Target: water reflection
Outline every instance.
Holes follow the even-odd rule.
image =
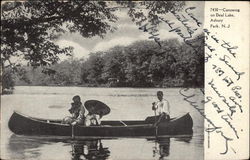
[[[62,143],[67,146],[68,145],[72,146],[71,147],[67,152],[71,154],[71,159],[74,160],[84,160],[82,159],[93,160],[97,159],[100,160],[105,160],[110,156],[110,152],[108,148],[109,147],[104,147],[100,139],[82,140],[77,140],[65,139],[46,137],[38,137],[18,136],[13,134],[9,139],[8,149],[11,151],[11,158],[16,159],[14,158],[29,159],[37,159],[42,153],[42,149],[44,145],[48,145],[44,147],[48,147],[50,145],[57,144],[58,142]],[[48,157],[52,156],[53,155],[48,155]],[[68,153],[63,153],[66,154]]]
[[[153,148],[153,157],[156,157],[157,153],[158,154],[160,158],[158,159],[163,159],[165,157],[169,156],[170,144],[170,138],[167,138],[163,139],[159,139],[155,141],[155,146]]]
[[[166,137],[165,138],[161,138],[149,139],[146,140],[150,141],[154,141],[155,143],[154,147],[153,148],[153,157],[159,157],[159,160],[163,160],[170,155],[170,137]],[[190,142],[192,138],[192,136],[186,136],[188,137],[184,137],[172,138],[176,141],[181,141],[186,143],[190,143]]]
[[[121,150],[116,150],[112,145],[123,143],[128,139],[74,139],[76,140],[54,137],[38,137],[18,136],[13,134],[9,139],[8,148],[11,154],[9,159],[43,159],[46,153],[47,158],[51,159],[54,157],[62,156],[63,154],[63,159],[72,160],[103,160],[112,159],[112,157],[116,157],[122,152],[128,153],[132,150],[126,150],[126,147]],[[172,157],[174,152],[169,152],[171,147],[170,144],[172,143],[172,151],[176,142],[180,142],[188,145],[192,139],[192,135],[187,137],[182,137],[176,138],[170,137],[145,139],[150,143],[147,143],[152,150],[144,158],[150,158],[162,160]],[[146,140],[142,138],[138,139],[137,138],[130,139],[132,144],[140,142],[143,144]],[[135,158],[138,157],[139,150],[142,148],[138,148],[138,154],[134,150]]]
[[[72,148],[71,154],[72,156],[72,160],[84,160],[82,159],[93,160],[97,159],[100,160],[105,160],[110,156],[110,152],[108,148],[109,147],[103,147],[101,140],[89,140],[87,141],[80,141],[71,144]]]
[[[47,143],[38,139],[33,139],[26,137],[20,137],[16,135],[13,134],[9,139],[8,150],[11,151],[11,158],[14,159],[26,159],[28,154],[30,159],[39,157],[41,154],[41,153],[38,148]]]

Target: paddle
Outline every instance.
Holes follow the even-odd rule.
[[[155,131],[155,135],[157,139],[158,133],[158,127],[157,122],[156,113],[155,102],[152,103],[153,106],[152,107],[154,111],[154,119],[155,123],[154,121]]]
[[[155,116],[155,125],[154,123],[155,127],[155,135],[157,139],[158,133],[158,128],[156,116],[156,110],[154,110]]]
[[[74,133],[74,125],[70,125],[73,127],[71,128],[72,130],[71,134],[72,132],[71,136],[73,140],[75,138]]]

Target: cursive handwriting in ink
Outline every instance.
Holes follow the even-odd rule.
[[[139,27],[139,30],[142,30],[144,32],[148,32],[151,36],[150,35],[149,39],[153,39],[161,48],[160,38],[158,36],[160,35],[156,32],[158,32],[158,28],[157,30],[156,26],[147,27],[148,25],[148,23],[145,24]]]
[[[223,78],[223,81],[227,83],[227,87],[228,87],[233,84],[234,84],[233,80],[229,77],[227,76]]]
[[[206,100],[204,100],[200,101],[204,104],[205,104],[211,101],[212,99],[212,97],[208,96],[205,97]]]
[[[218,114],[219,114],[225,110],[221,110],[221,109],[216,102],[212,102],[213,107],[215,108]],[[212,101],[213,98],[210,96],[206,96],[205,99],[207,100],[204,100],[200,101],[204,104],[209,103],[211,101]]]
[[[211,38],[217,43],[219,43],[219,39],[216,39],[218,38],[214,35],[212,35]]]
[[[185,92],[189,90],[189,88],[186,88],[179,90],[179,93],[183,96],[185,101],[187,102],[199,112],[201,116],[209,122],[213,127],[214,128],[210,128],[214,130],[213,131],[222,127],[218,127],[208,118],[207,117],[204,112],[204,109],[198,107],[200,106],[197,104],[198,103],[189,99],[193,98],[195,95],[196,94],[187,95],[183,93],[183,91]]]
[[[217,95],[220,99],[221,98],[222,101],[226,104],[229,109],[231,113],[231,116],[233,116],[233,115],[236,111],[236,106],[233,106],[229,105],[229,104],[225,96],[222,95],[218,90],[213,81],[213,79],[208,83],[209,85]]]
[[[242,107],[239,103],[235,101],[236,99],[234,96],[230,96],[229,99],[237,106],[238,106],[241,112],[242,114],[243,112],[243,111]]]
[[[204,58],[206,64],[208,62],[210,58],[211,59],[212,59],[212,55],[207,53],[206,51],[205,54],[206,54]]]
[[[177,27],[175,28],[174,28],[168,31],[170,32],[174,32],[178,34],[176,35],[178,35],[182,38],[183,38],[185,42],[186,39],[193,38],[189,36],[190,37],[185,37],[185,36],[182,32],[180,28],[181,27]]]
[[[211,40],[213,40],[217,43],[221,42],[220,41],[215,35],[212,35],[210,36],[211,32],[207,29],[203,29],[203,30],[206,35],[206,40],[207,40],[209,36],[213,39]]]
[[[214,48],[208,44],[206,43],[204,43],[205,47],[211,52],[215,51],[215,48]]]
[[[220,130],[221,128],[222,127],[218,128],[207,128],[205,131],[209,133],[212,132],[218,133],[219,134],[220,132],[220,135],[223,139],[224,137],[225,143],[225,151],[220,153],[221,154],[226,154],[228,151],[228,145],[229,147],[228,141],[232,141],[235,139],[231,138],[230,138],[226,136],[225,136],[224,132]],[[232,146],[231,149],[233,149]]]
[[[232,117],[228,114],[224,115],[221,115],[221,117],[229,126],[233,131],[235,135],[237,138],[238,140],[239,138],[238,133],[236,129],[229,120],[232,120]]]
[[[225,72],[222,70],[223,69],[214,64],[211,65],[214,66],[211,68],[215,70],[215,72],[219,75],[217,76],[222,76]]]
[[[207,132],[208,136],[208,148],[210,148],[210,132]],[[209,123],[207,128],[210,128],[210,124]]]
[[[183,39],[184,43],[190,46],[195,52],[196,53],[198,53],[198,50],[196,46],[194,46],[192,42],[189,41],[193,38],[193,35],[197,29],[198,28],[192,29],[190,26],[189,27],[187,22],[190,21],[183,15],[181,16],[172,11],[171,13],[174,15],[177,20],[181,23],[183,27],[185,27],[188,33],[188,37],[187,35],[186,37],[182,31],[180,26],[174,27],[175,23],[174,22],[170,22],[170,21],[161,17],[159,17],[159,19],[167,24],[170,29],[169,32],[173,32],[177,34],[177,35]]]
[[[225,151],[220,153],[220,154],[224,154],[223,155],[227,153],[228,151],[228,141],[233,141],[233,139],[226,136],[224,134],[221,130],[217,130],[216,133],[220,133],[220,135],[224,138],[225,142]]]
[[[205,129],[206,133],[207,131],[209,136],[209,133],[214,132],[220,134],[221,137],[224,138],[225,142],[225,151],[220,153],[221,154],[226,154],[228,151],[228,145],[229,147],[228,141],[232,141],[234,139],[232,138],[227,137],[221,129],[223,128],[221,127],[219,127],[215,125],[213,121],[206,116],[204,112],[204,109],[198,108],[200,107],[196,104],[198,103],[189,99],[193,98],[195,95],[196,94],[187,95],[183,92],[187,92],[189,90],[188,88],[184,88],[184,89],[179,90],[179,93],[184,97],[183,99],[187,102],[200,113],[200,114],[209,124],[209,127]],[[210,101],[210,98],[207,99]],[[210,126],[211,124],[212,126],[211,128]]]
[[[197,26],[200,27],[201,27],[202,23],[196,18],[195,17],[193,13],[191,11],[195,9],[197,7],[190,7],[185,9],[185,13],[187,13],[190,17],[192,19],[195,21]]]
[[[182,14],[180,14],[180,15],[173,11],[171,12],[180,23],[181,21],[181,23],[186,29],[189,34],[189,36],[185,38],[192,38],[192,36],[195,32],[197,29],[198,28],[194,28],[194,29],[188,25],[189,19],[188,19]]]
[[[229,56],[225,55],[221,58],[219,58],[219,60],[225,63],[238,77],[237,76],[237,81],[240,79],[243,74],[245,74],[245,72],[240,72],[236,71],[236,70],[229,62],[229,60],[231,60]]]
[[[225,110],[221,110],[221,109],[216,102],[212,102],[213,107],[215,108],[218,114],[219,114]]]
[[[159,19],[166,23],[169,27],[171,29],[173,29],[173,25],[176,24],[174,22],[170,22],[170,20],[167,20],[161,17],[159,17]]]
[[[209,36],[211,32],[207,29],[203,29],[204,33],[208,36]]]
[[[235,87],[231,87],[233,88],[231,89],[237,98],[240,98],[238,99],[242,98],[241,93],[240,95],[239,90],[243,89],[242,88],[241,86],[233,86]]]
[[[236,52],[233,51],[238,48],[238,46],[234,46],[232,47],[229,42],[225,42],[226,41],[222,40],[223,42],[221,45],[223,48],[227,49],[228,52],[235,58],[236,58]]]

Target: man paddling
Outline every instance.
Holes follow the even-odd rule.
[[[160,123],[160,121],[164,120],[168,120],[169,122],[170,118],[170,107],[169,102],[165,99],[163,97],[163,92],[161,91],[157,91],[157,97],[159,101],[155,102],[152,103],[153,107],[152,105],[152,110],[154,110],[156,114],[157,113],[158,113],[158,117],[159,117],[157,120],[155,125],[158,125],[156,124]]]

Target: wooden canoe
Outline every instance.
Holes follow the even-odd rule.
[[[82,126],[78,125],[74,126],[74,136],[89,137],[129,137],[152,136],[156,136],[156,128],[157,127],[153,126],[154,122],[154,117],[149,117],[145,120],[137,121],[139,120],[109,121],[102,121],[100,126]],[[14,112],[11,117],[8,124],[10,130],[14,133],[19,135],[50,136],[72,136],[72,126],[67,124],[61,124],[61,120],[50,120],[38,118],[31,117],[21,114],[17,112]],[[157,130],[157,135],[188,135],[192,134],[193,121],[189,113],[188,113],[178,118],[173,118],[169,121],[162,122],[158,125]]]

